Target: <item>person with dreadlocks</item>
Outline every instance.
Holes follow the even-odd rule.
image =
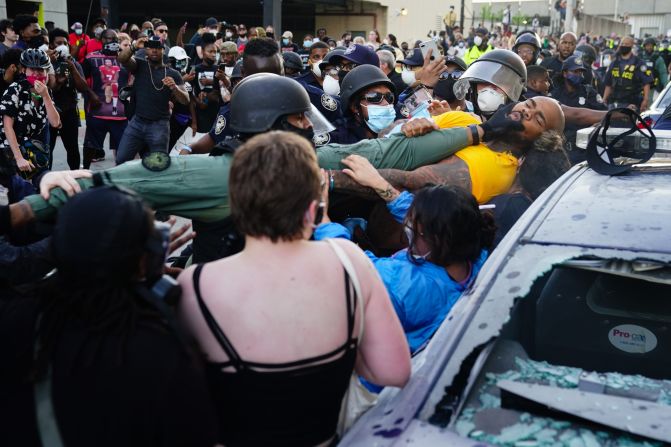
[[[0,431],[0,445],[40,446],[53,444],[57,437],[67,447],[88,446],[215,446],[216,422],[203,375],[192,352],[180,336],[165,305],[149,294],[144,282],[161,275],[167,243],[155,225],[149,210],[135,195],[115,187],[103,186],[76,195],[61,210],[52,235],[51,252],[58,272],[34,288],[33,297],[0,301],[0,355],[4,359],[0,374],[0,417],[3,421]],[[0,219],[7,224],[6,207],[2,207]]]

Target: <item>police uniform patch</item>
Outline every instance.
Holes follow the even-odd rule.
[[[189,82],[186,82],[184,83],[185,89],[188,93],[190,93],[194,90]]]
[[[338,105],[335,99],[329,95],[325,93],[321,95],[321,103],[322,105],[325,109],[333,112],[333,111],[337,110],[338,106]]]
[[[407,118],[410,114],[409,110],[407,106],[403,105],[400,109],[399,112],[402,116]]]
[[[578,65],[583,65],[583,62],[581,58],[579,57],[578,56],[575,60],[575,63]]]
[[[597,102],[599,103],[603,103],[603,99],[601,95],[597,93],[596,98]]]
[[[579,105],[583,106],[584,104],[585,106],[586,101],[587,100],[583,97],[579,97],[578,101]]]
[[[218,135],[225,129],[227,123],[224,115],[219,115],[215,124],[215,134]]]
[[[642,72],[646,72],[647,70],[647,66],[645,65],[641,65],[641,67],[640,68]]]
[[[329,143],[331,139],[331,137],[329,133],[325,133],[323,134],[315,134],[313,138],[313,143],[314,141],[315,146],[319,147]]]

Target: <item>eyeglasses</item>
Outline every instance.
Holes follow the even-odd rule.
[[[323,71],[324,74],[329,75],[333,77],[338,76],[338,69],[336,68],[330,68],[332,69],[327,69]]]
[[[348,65],[341,64],[336,67],[339,71],[349,72],[350,71],[358,66],[358,64],[352,63],[350,64],[346,64]]]
[[[169,31],[166,29],[156,29],[155,31],[158,33],[166,33]]]
[[[371,104],[380,104],[384,99],[389,104],[394,104],[395,95],[390,92],[384,93],[376,92],[372,92],[364,95],[362,99]]]
[[[462,76],[464,72],[462,71],[454,71],[452,72],[443,72],[439,77],[439,79],[444,80],[452,79],[453,80],[457,80]]]

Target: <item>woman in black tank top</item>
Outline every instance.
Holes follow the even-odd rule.
[[[246,236],[245,249],[238,255],[188,269],[179,277],[184,293],[179,312],[186,326],[194,336],[207,359],[207,377],[218,410],[219,441],[225,445],[302,446],[327,445],[334,441],[341,404],[353,371],[369,380],[389,386],[403,386],[409,377],[409,351],[401,328],[383,284],[365,256],[357,247],[346,241],[309,242],[315,223],[321,222],[320,205],[323,183],[312,147],[301,137],[286,132],[272,132],[252,139],[237,150],[232,166],[229,185],[232,214],[238,230]],[[294,117],[299,121],[305,118],[300,114]]]

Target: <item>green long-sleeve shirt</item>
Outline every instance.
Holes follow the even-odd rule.
[[[138,159],[104,171],[103,182],[131,189],[143,198],[152,208],[171,214],[204,222],[213,222],[226,218],[230,212],[228,196],[228,176],[233,156],[227,154],[213,157],[199,155],[172,157],[170,166],[164,171],[157,172],[146,170]],[[467,128],[451,128],[432,132],[421,137],[407,138],[402,136],[383,139],[365,140],[352,145],[331,144],[320,147],[317,152],[320,167],[327,169],[342,169],[341,160],[351,154],[358,154],[368,159],[378,169],[393,169],[410,170],[442,160],[467,146]],[[58,208],[69,199],[61,188],[55,188],[48,202],[38,195],[29,196],[25,199],[31,207],[37,220],[53,218]],[[92,188],[92,179],[79,179],[82,189]]]

